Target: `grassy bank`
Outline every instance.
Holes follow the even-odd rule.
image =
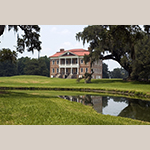
[[[106,79],[96,80],[92,80],[92,83],[86,84],[85,85],[84,80],[80,80],[82,81],[79,83],[76,82],[76,79],[58,79],[54,78],[52,79],[47,77],[37,76],[15,76],[11,77],[0,77],[0,85],[1,89],[3,87],[16,88],[18,87],[24,89],[26,88],[31,89],[38,89],[43,88],[48,89],[52,89],[52,90],[56,88],[59,90],[76,90],[85,91],[92,90],[94,91],[99,90],[96,92],[102,92],[106,91],[106,92],[119,94],[124,95],[136,96],[150,99],[150,84],[146,83],[136,82],[127,82],[120,79]]]
[[[58,96],[58,91],[29,91],[25,90],[27,91],[1,91],[0,96],[0,124],[3,125],[11,124],[12,125],[19,125],[17,124],[24,125],[36,125],[40,124],[49,125],[139,125],[150,124],[150,123],[131,119],[125,118],[106,115],[98,114],[92,107],[83,105],[79,103],[73,102],[56,97],[57,94]],[[69,95],[69,92],[60,91],[59,94],[64,95],[64,93]],[[80,92],[72,92],[74,96]]]

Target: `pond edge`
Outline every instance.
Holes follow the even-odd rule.
[[[115,90],[107,89],[101,89],[85,88],[66,88],[50,87],[0,87],[0,90],[48,90],[63,91],[74,91],[87,92],[102,93],[116,94],[121,95],[134,97],[143,98],[150,99],[150,95],[146,94],[148,93],[133,91],[134,90],[129,91],[123,90],[117,90],[113,89]]]

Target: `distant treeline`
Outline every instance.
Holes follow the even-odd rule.
[[[12,63],[10,60],[6,60],[2,62],[0,62],[0,76],[6,76],[23,75],[38,75],[45,76],[49,77],[50,75],[50,58],[49,58],[46,56],[42,57],[41,57],[38,59],[32,58],[32,59],[28,57],[24,57],[17,59],[16,63]],[[104,63],[103,64],[103,78],[127,78],[128,76],[128,72],[123,69],[119,68],[115,68],[114,70],[110,72],[108,69],[108,65]]]
[[[109,71],[108,69],[108,65],[104,63],[103,64],[103,71],[102,69],[103,78],[121,78],[125,79],[128,78],[128,72],[124,69],[120,68],[116,68],[112,71]]]
[[[24,57],[17,59],[18,60],[14,63],[13,64],[10,60],[6,60],[2,62],[0,62],[0,76],[6,76],[23,75],[35,75],[48,76],[49,78],[50,70],[49,72],[50,68],[50,60],[46,55],[45,57],[41,57],[38,59],[32,58],[32,59],[28,57]]]

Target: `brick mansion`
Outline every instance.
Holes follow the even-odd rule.
[[[86,72],[91,73],[91,69],[89,61],[86,65],[83,59],[84,57],[84,55],[89,55],[89,51],[84,49],[74,49],[68,50],[60,49],[60,51],[55,53],[54,55],[50,56],[50,77],[53,78],[78,78],[82,77]],[[102,78],[102,60],[97,61],[92,65],[92,68],[94,72],[92,76],[93,79],[98,79]]]

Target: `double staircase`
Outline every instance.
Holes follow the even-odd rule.
[[[58,73],[53,77],[58,78],[62,78],[73,79],[77,78],[77,74],[70,74],[72,73],[65,75],[63,75],[59,73]]]
[[[56,78],[61,78],[61,74],[58,73],[55,77]]]
[[[77,78],[77,74],[69,74],[67,78],[68,79],[73,79]]]
[[[69,74],[67,78],[67,79],[71,79],[73,75],[71,74]]]

